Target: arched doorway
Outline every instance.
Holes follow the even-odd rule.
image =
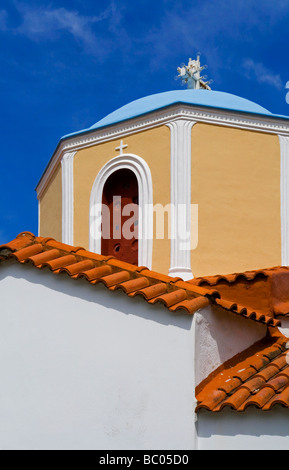
[[[109,160],[100,170],[95,179],[91,192],[89,214],[89,250],[96,253],[101,253],[101,210],[103,189],[108,178],[117,171],[123,169],[129,169],[135,174],[138,184],[139,199],[138,203],[139,207],[138,242],[138,265],[152,268],[153,234],[153,190],[151,173],[149,167],[144,159],[134,154],[123,154]]]
[[[137,177],[133,171],[129,169],[120,169],[112,173],[107,179],[103,187],[102,200],[103,209],[102,210],[102,222],[101,253],[104,255],[111,255],[121,260],[138,266],[138,234],[139,212],[139,193]]]

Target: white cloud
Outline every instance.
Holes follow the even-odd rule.
[[[160,56],[164,60],[169,60],[173,50],[177,54],[183,53],[183,60],[186,61],[190,54],[202,53],[202,62],[208,64],[209,68],[207,73],[209,78],[213,78],[216,86],[226,72],[244,75],[255,80],[260,84],[269,84],[278,89],[284,87],[280,75],[273,70],[273,72],[261,63],[255,64],[244,60],[250,52],[253,47],[256,54],[263,49],[262,40],[278,28],[279,22],[283,21],[285,13],[288,12],[288,0],[276,2],[265,0],[258,2],[251,0],[218,0],[218,2],[210,2],[206,0],[199,2],[176,2],[172,0],[165,0],[168,7],[165,12],[158,27],[150,27],[142,41],[147,45],[153,47],[155,54],[152,65],[155,69],[159,68]]]
[[[246,77],[251,80],[256,80],[260,84],[266,84],[274,87],[278,89],[284,89],[284,84],[279,74],[274,73],[264,66],[262,63],[253,61],[252,59],[244,59],[242,63],[242,68]]]
[[[102,13],[98,16],[89,17],[80,15],[77,11],[70,11],[64,8],[52,9],[35,9],[22,4],[17,7],[23,16],[23,23],[17,28],[16,32],[23,34],[33,39],[39,39],[43,37],[47,38],[52,38],[55,33],[61,31],[67,31],[76,39],[81,40],[84,44],[91,44],[94,40],[94,35],[91,26],[95,23],[107,18],[109,11],[107,10]]]
[[[27,3],[17,2],[16,7],[22,18],[21,25],[9,31],[16,35],[23,35],[34,41],[51,41],[58,40],[61,33],[69,33],[73,39],[82,45],[85,51],[97,55],[105,55],[111,44],[111,39],[108,34],[106,38],[99,33],[100,27],[95,26],[105,21],[107,22],[106,29],[114,28],[121,20],[120,14],[113,0],[106,5],[108,6],[97,15],[89,16],[82,15],[78,11],[65,8],[40,7],[36,8],[31,6]],[[4,26],[6,20],[7,14],[4,13],[2,18],[0,10],[0,30],[1,28],[1,18]]]

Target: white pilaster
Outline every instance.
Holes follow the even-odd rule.
[[[289,137],[285,136],[279,135],[280,146],[281,162],[281,178],[280,182],[281,204],[281,235],[282,257],[282,266],[289,266]]]
[[[41,219],[41,211],[40,200],[38,200],[38,235],[40,238],[41,234],[41,223],[40,225]]]
[[[73,167],[74,157],[77,152],[68,152],[64,154],[61,162],[62,166],[62,242],[69,245],[73,245],[74,239],[73,235],[74,221],[74,193],[73,186],[74,176]]]
[[[191,130],[196,121],[182,119],[178,119],[167,124],[171,131],[171,205],[172,209],[171,218],[171,261],[169,275],[176,277],[180,277],[186,280],[191,279],[193,275],[191,268],[191,252],[190,248],[191,232]]]

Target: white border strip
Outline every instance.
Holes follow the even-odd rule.
[[[281,164],[281,169],[280,173],[281,177],[280,183],[281,199],[281,229],[282,265],[287,267],[289,264],[289,137],[279,135],[280,146]]]
[[[191,215],[190,211],[191,203],[191,129],[196,122],[180,119],[167,124],[171,131],[171,204],[174,213],[171,218],[171,262],[169,271],[169,275],[179,277],[185,280],[192,279],[193,275],[191,268],[191,257],[190,244],[188,240],[184,244],[185,234],[191,233]],[[183,245],[188,245],[186,249]]]
[[[73,169],[74,163],[74,157],[77,152],[68,152],[63,155],[61,163],[62,167],[62,242],[69,245],[73,245],[74,239],[74,173]]]

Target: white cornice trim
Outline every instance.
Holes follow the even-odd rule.
[[[281,210],[281,238],[282,260],[282,266],[289,266],[289,137],[279,135],[280,147],[281,166],[280,177]]]
[[[193,278],[193,274],[191,270],[191,242],[191,178],[191,130],[196,121],[183,119],[179,119],[167,124],[171,131],[171,205],[172,209],[171,220],[171,258],[169,275],[176,277],[180,277],[186,280]]]
[[[280,135],[289,136],[289,121],[276,117],[254,115],[238,112],[205,108],[201,107],[176,104],[167,108],[114,125],[92,131],[88,131],[82,134],[76,135],[61,141],[46,169],[36,189],[38,198],[40,198],[44,191],[63,155],[67,151],[75,151],[122,137],[157,126],[165,125],[172,121],[184,118],[192,121],[218,125]]]
[[[123,154],[113,158],[103,166],[95,179],[91,193],[90,202],[90,219],[89,226],[90,230],[89,239],[89,250],[101,254],[101,233],[99,229],[101,221],[100,218],[100,207],[102,203],[102,197],[104,185],[108,177],[117,170],[124,169],[130,169],[137,176],[139,195],[139,216],[138,235],[139,239],[138,254],[138,262],[139,266],[147,266],[150,270],[152,266],[153,220],[153,189],[151,173],[148,164],[140,157],[133,154]]]
[[[63,156],[61,163],[62,167],[62,242],[69,245],[73,245],[74,239],[74,173],[73,169],[74,161],[74,157],[77,152],[66,152]]]

